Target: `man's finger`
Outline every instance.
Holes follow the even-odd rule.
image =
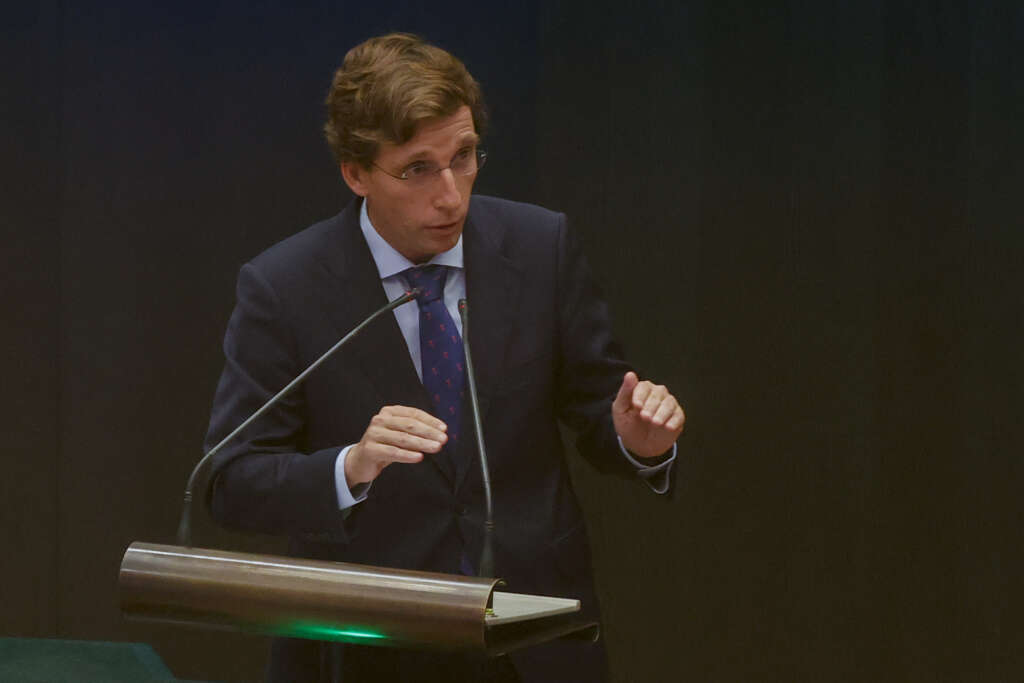
[[[383,417],[410,418],[444,432],[448,426],[443,421],[427,412],[413,407],[397,405],[398,406],[386,406],[377,414]]]
[[[423,460],[424,456],[423,452],[412,451],[400,448],[390,447],[386,452],[386,457],[389,462],[395,462],[411,464],[412,463],[417,463]]]
[[[438,452],[448,438],[441,432],[437,438],[429,437],[423,437],[401,431],[374,427],[370,433],[371,439],[375,442],[383,445],[396,447],[410,451],[423,452]]]
[[[405,449],[400,447],[387,444],[377,443],[371,443],[366,446],[364,452],[366,456],[372,461],[386,465],[392,462],[407,463],[413,463],[420,462],[424,456],[422,452]]]
[[[661,401],[653,415],[651,420],[653,424],[658,425],[666,424],[677,408],[678,404],[673,396],[669,394]]]
[[[633,408],[640,411],[643,408],[654,385],[648,381],[642,381],[644,382],[639,382],[633,390],[631,403]]]
[[[613,410],[620,413],[624,413],[630,409],[632,396],[634,389],[639,381],[637,376],[634,372],[630,371],[624,375],[622,383],[613,403]]]
[[[420,438],[443,443],[448,439],[446,432],[436,427],[411,418],[382,418],[373,424],[374,428],[399,434],[404,434]]]
[[[668,394],[664,386],[658,385],[650,385],[648,394],[644,400],[641,410],[643,417],[648,418],[653,417],[661,403]],[[634,392],[634,401],[636,397],[636,392]]]
[[[677,406],[676,410],[666,423],[666,427],[674,431],[677,430],[682,431],[685,424],[685,414],[681,406]]]
[[[425,438],[444,441],[448,438],[445,433],[447,426],[444,422],[418,409],[410,408],[405,410],[416,412],[381,411],[371,419],[371,427],[396,431],[411,434]]]

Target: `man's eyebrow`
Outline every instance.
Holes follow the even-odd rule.
[[[473,132],[466,132],[459,137],[458,142],[460,148],[468,145],[477,145],[481,142],[480,134]],[[421,160],[430,159],[431,155],[429,150],[422,149],[410,154],[402,163],[403,167]]]
[[[430,155],[427,150],[420,150],[420,151],[413,153],[406,157],[402,163],[403,166],[413,163],[420,160],[429,159]]]

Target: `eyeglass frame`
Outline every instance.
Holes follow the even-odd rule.
[[[459,173],[454,170],[452,162],[447,166],[438,168],[422,175],[422,180],[417,180],[413,177],[408,175],[410,168],[417,164],[424,164],[429,165],[434,163],[422,160],[411,162],[399,176],[382,167],[375,162],[371,162],[372,165],[385,174],[397,180],[408,182],[414,184],[418,182],[425,183],[437,177],[445,170],[452,170],[454,176],[468,176],[480,170],[485,164],[487,157],[487,151],[481,147],[476,147],[474,151],[474,156],[476,160],[476,164],[474,169],[465,173]],[[457,157],[460,151],[453,159]]]

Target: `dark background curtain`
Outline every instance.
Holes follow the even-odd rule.
[[[238,266],[270,244],[340,209],[348,197],[320,134],[325,88],[346,49],[368,36],[391,30],[415,31],[460,55],[484,86],[492,113],[489,162],[476,189],[568,212],[610,297],[619,338],[645,374],[671,385],[689,412],[674,496],[667,501],[574,464],[575,482],[589,517],[614,681],[908,681],[1015,681],[1024,669],[1020,615],[1022,443],[1024,244],[1019,196],[1024,185],[1024,10],[1020,2],[851,2],[526,2],[510,5],[389,3],[95,3],[43,0],[7,9],[0,29],[3,72],[0,174],[4,236],[1,254],[5,422],[0,487],[4,558],[0,565],[0,635],[147,641],[181,677],[242,681],[260,677],[266,639],[125,623],[117,610],[116,575],[121,553],[130,541],[171,542],[186,474],[199,457]],[[203,521],[195,533],[200,545],[279,550],[278,540],[230,535]]]

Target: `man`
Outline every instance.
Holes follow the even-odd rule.
[[[538,207],[470,194],[485,155],[479,145],[486,121],[479,86],[455,57],[410,35],[397,34],[369,40],[348,52],[328,95],[327,138],[355,200],[339,214],[276,245],[241,268],[235,308],[225,338],[226,365],[216,395],[208,440],[215,443],[368,314],[415,285],[425,294],[375,323],[219,455],[211,506],[216,519],[232,527],[287,535],[296,556],[456,573],[476,572],[483,537],[483,492],[466,394],[461,324],[455,302],[466,297],[472,306],[472,337],[494,493],[496,571],[513,591],[580,598],[586,615],[598,617],[585,528],[564,461],[558,420],[579,432],[578,448],[597,468],[644,480],[663,493],[685,415],[666,388],[637,379],[610,338],[608,315],[563,216]],[[520,651],[509,660],[487,660],[283,639],[274,642],[268,676],[271,680],[592,681],[606,676],[602,644],[566,642]]]

